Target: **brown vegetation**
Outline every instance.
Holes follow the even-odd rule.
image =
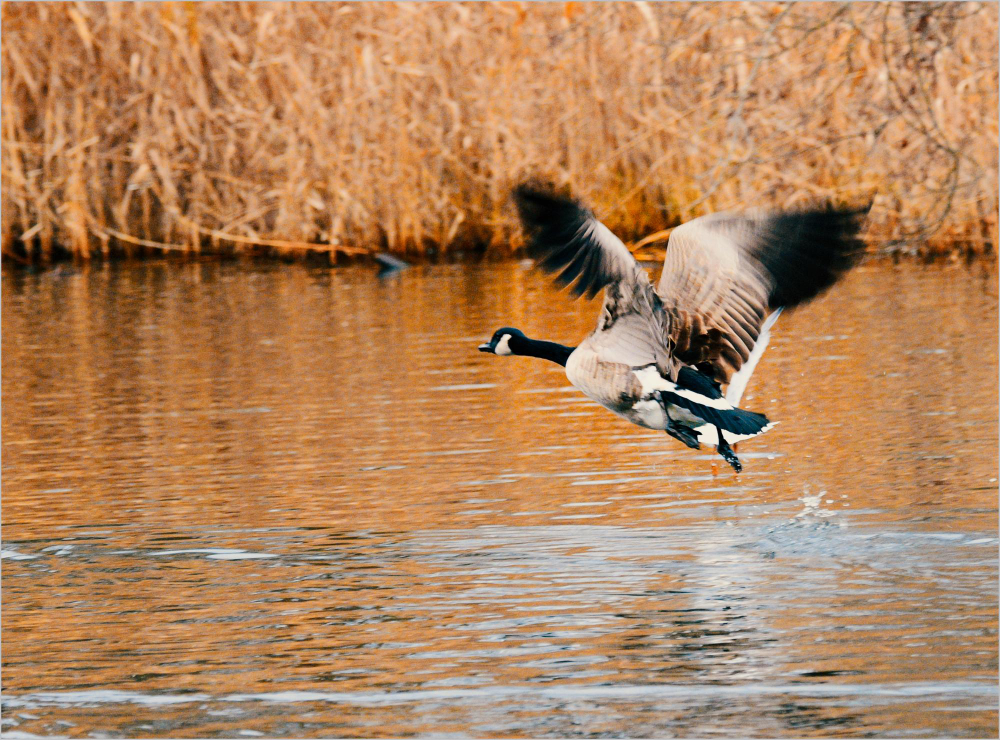
[[[482,247],[503,255],[519,242],[509,187],[528,175],[568,184],[623,236],[634,240],[710,210],[755,205],[792,206],[809,201],[874,202],[870,238],[879,250],[991,250],[997,241],[997,5],[992,3],[357,3],[109,3],[37,4],[10,2],[3,4],[3,250],[10,257],[46,260],[65,250],[77,256],[163,249],[355,252],[384,247],[399,253],[443,253]]]

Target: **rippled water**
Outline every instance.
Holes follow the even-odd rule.
[[[528,358],[496,358],[475,347],[503,324],[571,345],[593,327],[598,304],[573,303],[522,264],[414,268],[383,282],[369,268],[143,263],[29,275],[3,273],[3,728],[8,736],[478,736],[995,736],[997,729],[997,299],[995,271],[982,267],[864,266],[821,301],[782,318],[743,403],[781,422],[773,432],[738,448],[746,471],[737,477],[712,451],[692,452],[664,435],[631,426],[569,389],[561,368]]]

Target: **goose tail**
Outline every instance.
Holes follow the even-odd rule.
[[[729,431],[723,430],[723,436],[728,443],[733,444],[757,437],[771,430],[779,422],[768,422],[760,431],[750,434],[739,434]],[[696,430],[698,436],[698,440],[701,444],[709,446],[718,446],[719,443],[717,429],[713,425],[706,424]]]

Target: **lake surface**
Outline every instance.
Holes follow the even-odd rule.
[[[4,271],[2,291],[3,639],[3,727],[7,737],[481,736],[788,736],[995,737],[998,730],[997,281],[994,267],[863,266],[818,302],[782,317],[742,405],[780,422],[773,432],[738,447],[746,470],[738,476],[712,450],[690,451],[665,435],[631,426],[570,389],[561,368],[530,358],[498,358],[475,350],[498,326],[514,325],[531,335],[575,345],[595,324],[599,303],[572,302],[524,263],[414,268],[380,281],[372,268],[151,262],[29,274]]]

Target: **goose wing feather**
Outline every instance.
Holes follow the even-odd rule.
[[[657,292],[669,317],[669,333],[674,355],[685,364],[694,365],[719,382],[726,384],[749,358],[767,315],[776,309],[801,304],[823,292],[860,259],[864,247],[858,235],[866,209],[827,209],[786,212],[719,213],[697,218],[676,228],[671,234]]]
[[[515,189],[514,196],[523,226],[529,236],[528,253],[545,272],[556,273],[556,282],[563,286],[571,286],[571,292],[575,298],[585,294],[591,299],[602,289],[613,283],[636,284],[649,284],[648,275],[631,254],[623,242],[596,218],[592,212],[575,200],[558,194],[550,187],[524,183]]]

